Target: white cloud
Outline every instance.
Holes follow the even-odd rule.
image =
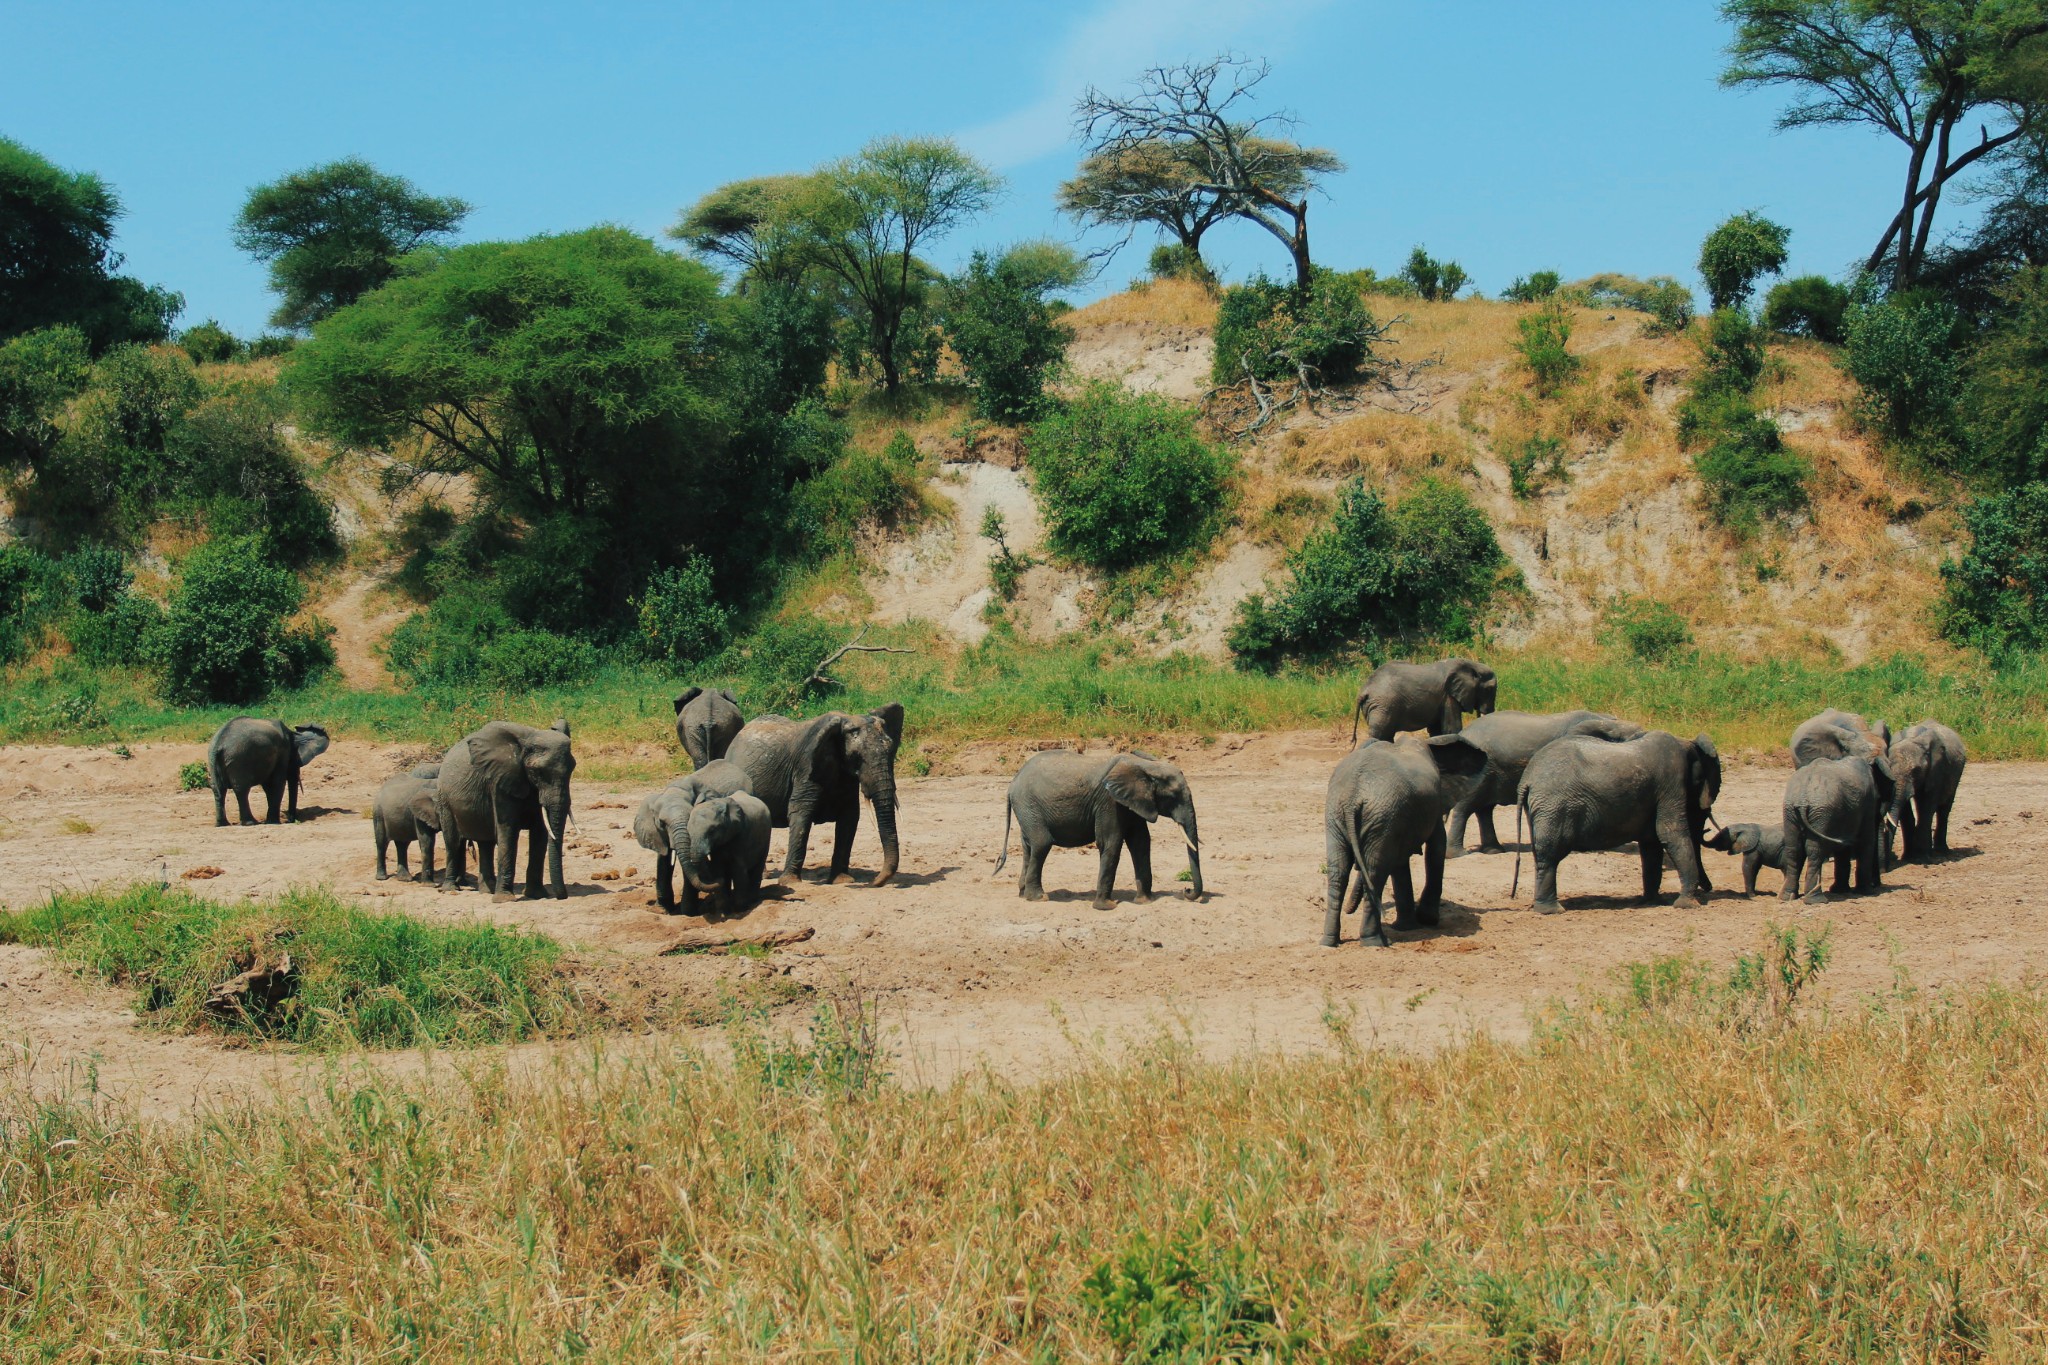
[[[1233,48],[1268,57],[1298,19],[1326,5],[1330,0],[1112,0],[1075,24],[1049,61],[1041,97],[1000,118],[960,132],[956,137],[967,150],[998,167],[1017,167],[1066,147],[1071,140],[1073,103],[1088,85],[1115,87],[1128,82],[1147,67],[1187,59],[1202,59]]]

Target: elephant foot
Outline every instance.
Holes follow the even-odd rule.
[[[1113,909],[1115,905],[1113,898],[1105,897],[1098,897],[1092,903],[1092,907],[1099,911],[1105,911]]]
[[[889,884],[894,878],[896,874],[896,869],[890,869],[879,874],[868,884],[873,887],[879,887]]]
[[[1472,851],[1460,846],[1454,846],[1446,849],[1445,856],[1447,860],[1465,857]],[[1477,851],[1482,852],[1486,851],[1483,846]]]
[[[825,884],[832,885],[853,885],[856,879],[850,871],[842,870],[831,874],[826,879]]]
[[[374,875],[374,880],[379,882],[389,880],[389,874],[383,870],[379,870]]]
[[[1045,894],[1041,888],[1026,888],[1019,891],[1020,898],[1035,902],[1045,900]]]
[[[784,887],[797,888],[803,886],[803,880],[799,872],[793,871],[786,871],[777,878],[777,884]]]
[[[1153,899],[1152,895],[1148,892],[1144,891],[1138,891],[1133,898],[1133,903],[1142,905],[1151,903]]]
[[[1412,924],[1403,924],[1402,928],[1435,928],[1440,926],[1441,916],[1439,911],[1433,909],[1426,912],[1418,908],[1412,918]]]
[[[514,894],[508,891],[502,892],[492,892],[492,898],[494,903],[509,903],[515,899]]]
[[[561,900],[566,900],[568,897],[566,887],[552,889],[551,893],[552,899]]]
[[[1815,891],[1808,894],[1803,898],[1804,904],[1811,906],[1819,906],[1826,905],[1829,899],[1828,895],[1816,889]]]
[[[1326,934],[1319,938],[1319,945],[1328,948],[1333,948],[1340,945],[1341,940],[1338,935]]]
[[[1489,843],[1483,842],[1475,851],[1481,854],[1501,854],[1507,852],[1506,847],[1497,843]]]
[[[1562,912],[1562,905],[1557,901],[1539,901],[1532,906],[1536,913],[1543,915],[1554,915]]]
[[[1688,894],[1681,893],[1674,903],[1674,908],[1687,910],[1701,908],[1701,899]]]
[[[1198,892],[1190,888],[1179,893],[1182,898],[1193,903],[1206,903],[1206,892]]]

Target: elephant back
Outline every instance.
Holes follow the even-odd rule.
[[[776,827],[787,826],[788,805],[796,758],[807,726],[780,715],[765,715],[748,722],[732,740],[724,760],[744,772],[746,790],[765,804]]]
[[[291,730],[280,720],[245,717],[232,718],[217,730],[208,747],[208,766],[222,773],[230,783],[241,785],[261,783],[289,762],[294,750]]]

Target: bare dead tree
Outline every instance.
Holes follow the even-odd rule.
[[[1154,201],[1161,192],[1208,195],[1224,213],[1258,224],[1286,246],[1294,265],[1297,289],[1307,292],[1312,276],[1308,229],[1308,194],[1319,176],[1343,170],[1342,160],[1325,149],[1303,148],[1286,136],[1299,122],[1292,114],[1277,110],[1249,117],[1246,106],[1271,71],[1268,62],[1224,54],[1212,60],[1151,68],[1138,79],[1135,93],[1120,97],[1091,86],[1076,104],[1076,127],[1091,163],[1102,166],[1134,166],[1161,162],[1186,168],[1186,178],[1170,177],[1160,184],[1128,186],[1121,221],[1157,220],[1165,205]]]
[[[825,672],[849,653],[858,652],[901,654],[913,654],[919,651],[911,648],[861,644],[870,627],[865,623],[851,640],[837,648],[816,666],[800,686],[799,691],[806,690],[812,687],[832,687],[839,684]]]

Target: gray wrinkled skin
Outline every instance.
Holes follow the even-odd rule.
[[[1783,835],[1786,880],[1780,898],[1789,901],[1802,892],[1809,905],[1825,903],[1819,883],[1822,865],[1831,858],[1836,866],[1830,890],[1837,895],[1848,889],[1853,864],[1855,889],[1872,893],[1881,887],[1881,823],[1895,793],[1892,774],[1887,758],[1862,756],[1815,759],[1792,773],[1784,796]]]
[[[1785,869],[1783,832],[1782,827],[1766,827],[1746,823],[1723,827],[1705,842],[1704,847],[1741,856],[1745,896],[1755,896],[1757,873],[1765,866],[1781,872]]]
[[[1600,713],[1579,710],[1562,713],[1497,711],[1478,717],[1458,733],[1485,753],[1488,762],[1485,774],[1453,808],[1448,836],[1449,857],[1462,856],[1468,819],[1477,815],[1480,832],[1479,853],[1503,852],[1495,827],[1495,808],[1514,805],[1521,778],[1529,760],[1546,745],[1567,735],[1582,734],[1622,742],[1643,736],[1643,727]]]
[[[232,789],[239,807],[239,822],[244,825],[255,824],[248,798],[249,791],[257,786],[265,791],[269,807],[264,823],[279,824],[281,811],[288,820],[297,822],[302,768],[329,747],[328,733],[316,724],[288,728],[282,720],[239,717],[224,723],[211,739],[207,753],[207,766],[215,803],[217,826],[226,826],[225,796]]]
[[[438,765],[429,765],[389,778],[376,793],[372,813],[373,834],[377,852],[376,880],[386,880],[389,875],[386,856],[394,844],[400,877],[430,883],[435,877],[434,858],[435,839],[439,829],[437,787]],[[416,877],[407,866],[408,849],[415,840],[421,844],[422,869]]]
[[[447,856],[441,887],[458,890],[466,870],[466,841],[476,842],[481,886],[500,900],[511,900],[518,839],[523,833],[529,842],[524,894],[528,900],[541,897],[544,853],[548,891],[555,899],[567,899],[562,867],[563,840],[571,813],[570,784],[575,765],[567,721],[559,719],[548,729],[495,720],[453,745],[441,761],[437,787],[437,813]]]
[[[895,761],[904,726],[904,707],[892,702],[863,716],[831,711],[803,722],[775,715],[758,717],[743,728],[727,751],[727,758],[746,771],[749,791],[768,807],[774,826],[789,829],[787,856],[779,881],[788,886],[800,883],[814,824],[829,820],[836,827],[827,881],[851,881],[850,856],[864,795],[873,807],[884,861],[871,886],[883,886],[895,876],[899,863]]]
[[[679,865],[686,867],[697,861],[699,851],[692,850],[691,811],[701,803],[747,791],[746,771],[729,760],[714,760],[696,772],[678,778],[644,800],[634,820],[634,834],[641,846],[655,855],[657,900],[662,909],[673,914],[678,908],[674,873]],[[685,893],[689,902],[694,905],[696,891],[685,874]],[[763,832],[761,855],[765,860],[767,834]],[[715,847],[710,853],[723,857],[724,851]],[[768,819],[764,805],[762,819]]]
[[[1893,742],[1889,755],[1895,782],[1892,815],[1902,838],[1904,860],[1924,860],[1949,853],[1949,818],[1967,761],[1962,739],[1955,730],[1931,719],[1924,719],[1903,731]]]
[[[1128,848],[1137,885],[1137,903],[1148,903],[1152,896],[1151,824],[1162,816],[1178,825],[1188,848],[1190,883],[1185,898],[1200,902],[1204,897],[1196,813],[1185,777],[1177,767],[1140,752],[1094,755],[1055,750],[1036,754],[1020,768],[1007,794],[1002,854],[994,868],[999,872],[1007,864],[1010,822],[1014,817],[1024,846],[1018,894],[1028,900],[1043,900],[1042,869],[1051,848],[1096,845],[1099,849],[1095,909],[1111,909],[1114,882],[1123,851]]]
[[[1443,814],[1484,780],[1488,771],[1487,754],[1462,736],[1438,736],[1424,742],[1405,735],[1393,742],[1369,740],[1339,762],[1328,785],[1325,805],[1327,894],[1322,946],[1335,947],[1340,943],[1342,918],[1364,899],[1368,910],[1360,931],[1360,942],[1389,943],[1382,918],[1382,889],[1390,877],[1394,883],[1397,918],[1402,929],[1438,924],[1446,843]],[[1414,895],[1410,859],[1419,852],[1425,859],[1425,885],[1420,899]]]
[[[1712,891],[1700,858],[1705,824],[1721,786],[1721,763],[1712,742],[1704,734],[1686,742],[1659,730],[1630,741],[1615,742],[1584,736],[1564,737],[1544,747],[1527,764],[1517,797],[1528,822],[1536,872],[1536,909],[1542,913],[1558,912],[1557,875],[1559,865],[1569,853],[1611,850],[1635,841],[1639,849],[1644,899],[1658,896],[1667,851],[1678,871],[1681,887],[1677,908],[1696,908]]]
[[[1455,658],[1428,664],[1391,662],[1378,667],[1365,682],[1355,702],[1352,741],[1356,743],[1361,720],[1371,738],[1386,740],[1403,731],[1424,730],[1431,736],[1460,733],[1464,712],[1483,716],[1494,711],[1498,680],[1492,669],[1467,659]]]
[[[746,724],[735,695],[727,689],[708,689],[692,686],[674,698],[677,737],[697,769],[726,756],[730,745]]]
[[[1858,756],[1879,758],[1887,753],[1891,736],[1884,721],[1868,722],[1861,715],[1830,708],[1801,723],[1791,735],[1789,746],[1797,768],[1820,759]]]

